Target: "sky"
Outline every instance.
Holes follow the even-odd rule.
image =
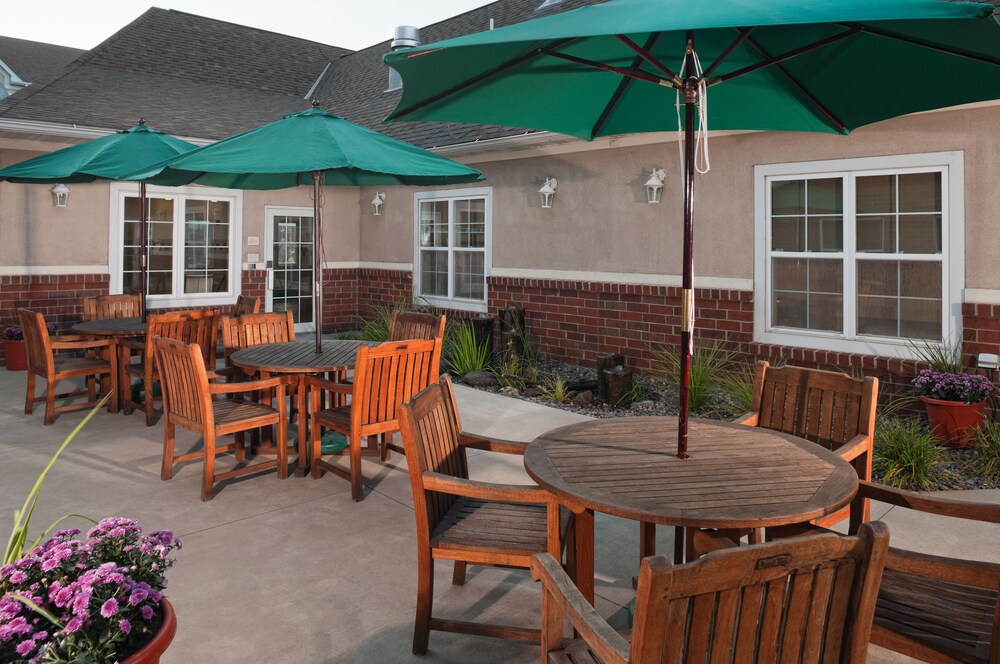
[[[87,3],[76,0],[5,0],[0,23],[0,35],[68,46],[89,50],[140,15],[151,6],[178,10],[356,50],[391,38],[396,25],[424,26],[490,3],[484,0],[302,0],[288,2],[269,0],[93,0]]]

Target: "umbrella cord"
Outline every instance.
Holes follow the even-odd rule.
[[[325,243],[323,240],[323,236],[325,229],[322,218],[325,207],[325,194],[322,186],[320,187],[319,202],[319,213],[321,217],[318,226],[318,235],[314,240],[314,251],[319,252],[320,262],[320,271],[319,280],[325,285],[329,284],[329,280],[325,279],[323,273],[323,268],[327,263],[327,258],[325,252]],[[314,190],[310,189],[310,199],[314,199],[313,191]]]
[[[695,142],[695,168],[698,173],[704,175],[710,171],[710,162],[708,140],[708,106],[707,83],[703,76],[703,70],[697,53],[693,51],[694,74],[698,80],[698,101],[697,105],[698,121]],[[679,88],[676,92],[676,99],[675,108],[677,116],[678,143],[682,173],[684,160],[683,131],[681,116],[681,109],[683,105],[681,96],[682,92]],[[679,77],[684,78],[687,61],[685,57],[681,67]]]

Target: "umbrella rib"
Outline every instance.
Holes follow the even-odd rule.
[[[571,62],[603,71],[619,74],[623,76],[673,88],[679,87],[673,81],[662,77],[635,69],[628,69],[607,64],[551,50],[550,48],[543,48],[541,52],[552,57],[566,60]]]
[[[909,37],[898,35],[865,25],[855,24],[837,24],[846,27],[852,27],[864,33],[928,49],[990,65],[1000,66],[1000,59],[990,57],[983,55],[975,54]]]
[[[797,80],[782,66],[773,58],[758,44],[752,38],[748,38],[746,42],[766,58],[765,62],[770,62],[773,66],[788,82],[794,88],[814,105],[816,109],[834,125],[836,129],[842,133],[847,133],[847,128],[838,118],[817,99]]]
[[[780,62],[823,47],[859,33],[862,29],[858,27],[850,27],[845,31],[821,40],[811,43],[776,56],[767,55],[763,49],[755,45],[756,49],[767,56],[765,60],[743,68],[717,77],[708,81],[709,85],[713,85],[724,82],[740,76],[745,75],[770,66],[777,66]]]
[[[420,101],[404,109],[396,111],[388,116],[386,120],[396,120],[470,87],[527,61],[535,58],[544,53],[544,49],[536,49],[501,64],[489,70],[448,88],[426,99]],[[556,42],[554,47],[560,47],[572,42],[577,38],[566,38]]]
[[[670,78],[675,86],[681,85],[681,81],[677,74],[676,74],[651,54],[648,47],[641,47],[628,37],[620,34],[614,36],[640,57],[640,58],[665,74]],[[632,65],[632,69],[637,69],[640,63],[636,62]]]
[[[616,90],[610,101],[605,107],[591,131],[591,136],[597,136],[603,129],[612,114],[618,107],[625,93],[631,86],[634,79],[625,75]],[[651,34],[642,48],[646,53],[653,49],[663,33],[660,32]],[[638,68],[644,58],[639,54],[634,60],[632,64],[633,69]]]
[[[747,39],[754,30],[756,26],[752,26],[745,30],[737,29],[738,36],[716,59],[702,74],[702,80],[707,80],[712,74],[736,49],[741,44]]]

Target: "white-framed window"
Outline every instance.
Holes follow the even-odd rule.
[[[415,229],[414,268],[413,272],[415,296],[431,304],[447,308],[485,312],[487,308],[487,279],[491,269],[492,219],[492,187],[433,191],[422,191],[414,194]]]
[[[232,304],[241,289],[242,191],[196,187],[167,188],[147,186],[149,266],[149,308]],[[113,183],[111,187],[111,218],[109,244],[110,293],[135,293],[138,286],[141,250],[140,243],[140,201],[136,184]]]
[[[893,357],[911,357],[914,342],[952,342],[961,336],[961,300],[964,283],[964,171],[962,151],[755,166],[755,340],[760,342]]]

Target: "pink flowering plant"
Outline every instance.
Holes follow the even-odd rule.
[[[939,400],[969,403],[977,403],[985,400],[995,392],[996,388],[986,376],[961,373],[954,373],[940,372],[929,369],[922,369],[912,382],[919,395]]]
[[[78,529],[63,530],[19,559],[0,568],[0,583],[4,591],[0,604],[0,662],[26,661],[30,664],[120,661],[146,643],[159,628],[160,618],[159,604],[166,584],[165,573],[174,563],[173,552],[182,546],[170,531],[156,531],[146,534],[134,519],[106,518],[90,529],[82,540]]]
[[[0,338],[7,341],[19,341],[24,339],[23,331],[20,325],[14,324],[16,325],[10,325],[0,328]],[[49,334],[55,334],[57,327],[52,323],[47,323],[46,326]]]

